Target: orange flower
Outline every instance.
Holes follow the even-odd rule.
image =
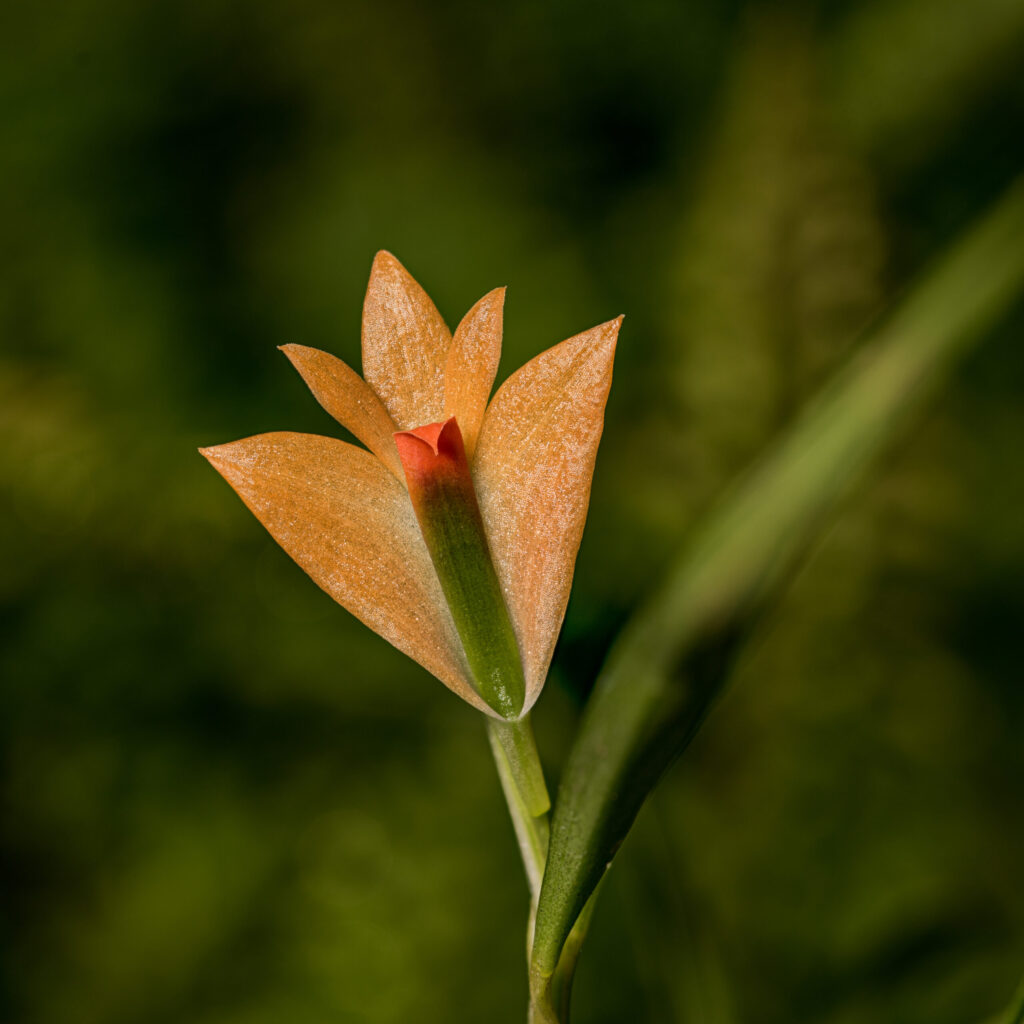
[[[429,297],[393,256],[381,251],[374,260],[363,310],[362,357],[365,380],[332,354],[294,344],[282,348],[325,410],[370,450],[331,437],[285,432],[269,433],[201,450],[288,554],[336,601],[479,710],[498,716],[480,694],[413,506],[394,434],[401,432],[425,444],[437,441],[441,422],[456,419],[494,566],[518,646],[525,688],[524,715],[540,695],[565,611],[584,523],[621,317],[551,347],[511,375],[488,403],[500,356],[504,288],[487,293],[468,313],[452,336]]]

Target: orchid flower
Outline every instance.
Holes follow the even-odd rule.
[[[288,432],[268,433],[200,450],[283,548],[316,583],[345,608],[480,711],[512,722],[527,714],[541,692],[564,616],[585,518],[621,318],[597,326],[548,349],[511,375],[488,403],[500,358],[504,288],[494,289],[473,306],[452,335],[428,295],[390,253],[379,252],[373,263],[362,315],[362,378],[335,355],[292,343],[281,347],[321,405],[366,448],[331,437]]]

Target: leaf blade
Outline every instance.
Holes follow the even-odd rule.
[[[589,702],[562,779],[552,823],[550,851],[538,909],[531,969],[536,977],[552,976],[573,923],[628,831],[646,795],[699,728],[723,682],[731,655],[768,599],[786,579],[851,486],[939,378],[942,369],[1019,296],[1024,273],[1024,186],[1018,184],[975,229],[921,282],[853,360],[813,402],[767,458],[732,491],[682,555],[660,589],[638,611],[617,640]]]

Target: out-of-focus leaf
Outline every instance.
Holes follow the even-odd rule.
[[[1024,1024],[1024,982],[1023,980],[1010,1005],[1005,1012],[992,1020],[989,1024]]]
[[[875,211],[869,172],[844,150],[822,97],[819,47],[809,26],[792,13],[755,18],[734,64],[697,187],[697,196],[680,236],[672,269],[674,333],[681,339],[671,377],[683,410],[704,429],[690,444],[712,449],[710,454],[695,453],[692,461],[716,461],[719,472],[729,472],[759,450],[767,432],[777,429],[812,394],[880,306],[878,275],[884,247]]]
[[[735,647],[772,594],[777,591],[856,478],[892,437],[958,352],[980,337],[1019,295],[1024,272],[1024,186],[1018,185],[935,267],[877,329],[851,364],[836,378],[700,530],[663,585],[637,613],[615,645],[590,702],[563,776],[552,824],[551,847],[538,910],[533,956],[535,986],[555,972],[564,943],[577,917],[629,829],[642,802],[666,768],[695,734],[723,681]]]
[[[848,139],[879,153],[888,161],[923,155],[944,138],[943,130],[964,117],[1002,79],[1014,80],[1019,73],[1021,47],[1024,42],[1024,6],[1015,0],[978,0],[968,5],[955,0],[896,0],[855,5],[832,37],[829,63],[833,98],[838,120]]]
[[[643,544],[650,562],[661,565],[665,550],[678,546],[685,525],[803,404],[825,380],[881,306],[880,270],[886,246],[875,207],[872,174],[847,149],[833,128],[823,89],[819,45],[806,18],[774,9],[749,19],[740,48],[730,58],[727,78],[690,191],[668,263],[664,340],[642,367],[660,401],[645,403],[629,423],[630,442],[617,445],[613,500],[643,513]],[[608,588],[621,593],[621,571]]]

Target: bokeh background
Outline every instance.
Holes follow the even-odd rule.
[[[729,0],[635,0],[631,3],[200,0],[185,3],[60,0],[6,10],[0,64],[0,615],[2,871],[0,1019],[25,1024],[373,1024],[523,1020],[525,885],[479,719],[431,678],[333,604],[288,560],[194,449],[270,429],[336,432],[275,346],[290,341],[329,349],[357,366],[360,305],[373,252],[389,247],[424,284],[451,325],[488,288],[509,285],[502,376],[551,343],[619,313],[627,313],[590,517],[566,625],[535,724],[553,778],[610,638],[700,518],[856,343],[858,335],[1024,168],[1024,6],[1017,0],[893,0],[752,4]],[[576,1007],[581,1024],[646,1021],[662,1024],[978,1024],[1007,1002],[1024,964],[1024,689],[1019,656],[1024,616],[1024,316],[1019,308],[981,343],[851,502],[745,651],[727,694],[641,818],[611,874],[580,969]]]

